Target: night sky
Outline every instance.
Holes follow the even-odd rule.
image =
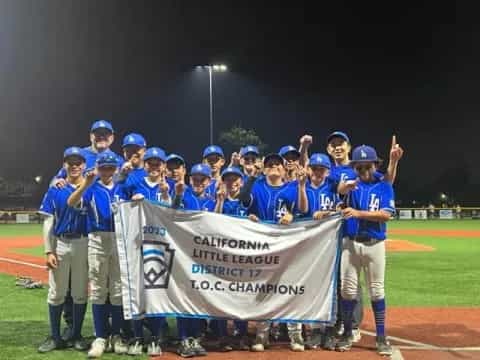
[[[369,144],[376,146],[380,156],[387,157],[392,133],[405,149],[396,186],[397,198],[406,202],[413,199],[426,200],[445,192],[463,203],[480,204],[480,168],[477,164],[480,104],[478,97],[480,74],[480,35],[474,9],[451,2],[449,6],[436,2],[399,7],[366,7],[365,2],[342,3],[310,2],[306,7],[292,1],[290,7],[267,7],[259,2],[199,1],[38,1],[0,0],[0,152],[0,176],[7,178],[28,178],[40,174],[48,178],[60,167],[63,148],[72,145],[88,145],[88,134],[91,123],[100,118],[111,120],[117,132],[116,151],[124,134],[133,131],[142,132],[150,144],[183,154],[191,164],[200,160],[202,150],[209,140],[208,74],[194,72],[194,65],[217,62],[225,62],[231,71],[214,75],[215,136],[236,124],[255,129],[272,151],[287,143],[297,144],[300,136],[306,132],[314,136],[313,151],[324,151],[328,134],[335,129],[349,132],[354,145]]]

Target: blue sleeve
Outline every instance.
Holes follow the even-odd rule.
[[[67,176],[67,175],[66,171],[64,167],[62,167],[57,173],[55,176],[55,178],[61,178],[65,179]]]
[[[395,206],[395,202],[394,191],[392,185],[386,182],[384,182],[380,205],[380,210],[386,211],[394,215],[396,211]]]
[[[55,211],[55,204],[54,202],[55,194],[57,191],[57,189],[51,187],[44,196],[38,212],[41,214],[48,215],[54,215]]]

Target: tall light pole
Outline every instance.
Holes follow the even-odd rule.
[[[224,72],[228,70],[227,66],[224,64],[213,64],[209,65],[201,65],[196,67],[197,70],[208,70],[209,78],[209,95],[210,127],[210,145],[214,144],[213,143],[213,72]]]

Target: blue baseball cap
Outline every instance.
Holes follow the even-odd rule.
[[[97,120],[92,124],[90,132],[93,132],[98,129],[106,129],[113,133],[114,131],[112,126],[111,123],[105,120]]]
[[[166,158],[166,162],[176,161],[180,162],[185,165],[186,163],[183,157],[179,155],[173,153],[167,156],[169,157]]]
[[[362,145],[355,148],[352,153],[352,158],[351,162],[353,163],[370,162],[377,162],[381,161],[378,157],[376,151],[373,147],[365,145]]]
[[[233,174],[240,176],[238,177],[243,177],[244,174],[241,171],[238,167],[234,166],[229,166],[222,171],[221,176],[223,180],[226,175]]]
[[[96,163],[98,167],[112,166],[117,167],[118,165],[118,159],[117,155],[110,151],[104,151],[98,155],[96,159]]]
[[[122,148],[131,145],[135,145],[141,147],[146,147],[146,141],[143,136],[137,133],[130,133],[124,137],[122,145]]]
[[[285,146],[284,146],[280,149],[279,154],[282,158],[283,157],[288,153],[293,152],[300,156],[300,151],[299,153],[298,149],[291,145],[287,145]]]
[[[309,160],[309,166],[320,166],[329,169],[331,168],[331,163],[329,158],[327,155],[319,153],[315,153],[313,154],[312,154]]]
[[[224,158],[224,154],[222,148],[216,145],[211,145],[207,147],[206,147],[203,152],[203,158],[205,158],[209,156],[209,155],[216,154]]]
[[[252,145],[248,145],[240,149],[240,155],[243,157],[247,154],[251,153],[257,155],[255,156],[259,156],[259,151],[257,146]]]
[[[350,144],[351,143],[349,138],[346,133],[345,133],[341,131],[335,131],[329,135],[327,139],[327,143],[330,143],[331,140],[336,137],[342,138],[344,140],[348,143]]]
[[[149,159],[156,158],[161,160],[165,162],[166,160],[166,155],[163,149],[156,147],[150,147],[152,148],[148,148],[144,155],[143,160],[146,161]]]
[[[79,147],[74,146],[68,148],[64,151],[63,158],[64,160],[68,158],[68,157],[75,156],[82,158],[85,163],[86,159],[86,158],[83,150]]]
[[[268,161],[275,158],[279,160],[283,165],[284,160],[283,157],[276,153],[270,153],[265,156],[263,162],[264,166],[266,165]]]
[[[205,164],[195,164],[191,169],[191,176],[196,175],[202,175],[210,178],[211,176],[211,169],[209,165]]]

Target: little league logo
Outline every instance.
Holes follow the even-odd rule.
[[[171,249],[167,243],[156,241],[144,240],[143,245],[144,283],[146,289],[164,289],[168,288],[169,279],[173,264],[175,250]]]

